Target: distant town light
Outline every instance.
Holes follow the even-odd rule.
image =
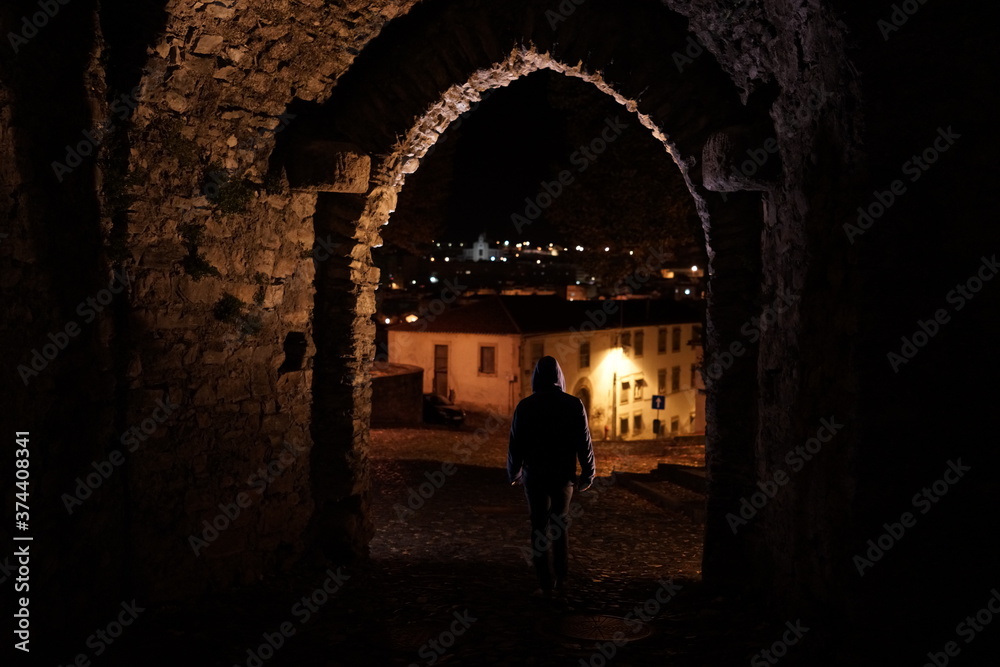
[[[434,257],[431,257],[430,260],[432,262],[436,261]]]
[[[490,261],[496,261],[496,256],[491,256],[490,259]]]
[[[578,245],[574,248],[578,251],[583,251],[585,247]]]
[[[698,267],[697,265],[693,265],[691,268],[691,271],[695,272],[698,271]]]
[[[505,246],[509,246],[510,244],[510,242],[505,240],[503,244]]]
[[[689,295],[691,294],[691,290],[689,289],[685,289],[685,295]]]
[[[435,276],[430,276],[429,281],[433,284],[435,284],[439,282],[439,279]]]
[[[536,264],[541,264],[541,260],[539,258],[537,261],[536,259]]]
[[[417,283],[417,281],[412,279],[411,284],[416,285]]]
[[[629,254],[631,256],[635,255],[634,254],[634,251],[631,251],[630,249]]]
[[[507,262],[508,260],[508,258],[506,257],[502,257],[501,260],[503,262]]]
[[[417,321],[419,319],[417,315],[413,314],[412,314],[405,316],[405,321],[408,323],[412,323]]]
[[[449,257],[445,257],[444,260],[446,262],[450,262],[450,258]]]
[[[610,248],[609,247],[605,247],[604,250],[605,252],[609,252],[610,250]]]
[[[386,325],[389,325],[391,322],[390,318],[386,317],[384,321]]]

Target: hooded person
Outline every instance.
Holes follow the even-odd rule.
[[[595,459],[585,406],[579,399],[565,392],[565,380],[558,362],[552,356],[544,356],[537,363],[532,376],[532,394],[519,402],[512,417],[507,463],[510,484],[524,484],[531,524],[531,554],[542,594],[549,594],[553,589],[562,591],[568,570],[568,546],[569,508],[575,483],[580,492],[589,488],[595,475]],[[581,475],[577,476],[577,460],[581,467]]]

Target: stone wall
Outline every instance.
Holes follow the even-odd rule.
[[[912,419],[914,388],[900,394],[896,377],[876,373],[861,392],[857,369],[881,367],[886,347],[934,298],[899,298],[907,276],[945,256],[920,283],[930,294],[962,265],[965,247],[991,249],[972,230],[948,236],[934,220],[953,187],[964,216],[981,217],[973,180],[954,167],[903,206],[925,238],[880,237],[860,250],[841,236],[879,168],[890,179],[898,157],[923,146],[897,126],[949,124],[967,115],[932,88],[954,86],[947,62],[917,55],[961,32],[958,17],[929,5],[890,43],[875,28],[880,9],[855,3],[726,2],[722,0],[576,3],[342,2],[263,0],[167,3],[146,53],[102,34],[94,3],[77,0],[31,44],[35,55],[3,60],[0,187],[9,223],[0,251],[5,266],[5,338],[21,360],[74,315],[75,305],[126,272],[130,287],[27,392],[12,380],[13,405],[52,451],[40,474],[48,497],[57,498],[89,464],[117,446],[118,435],[149,417],[160,401],[178,407],[129,458],[126,471],[67,523],[54,501],[49,525],[67,550],[97,539],[107,551],[82,550],[81,565],[117,580],[116,563],[136,563],[131,581],[153,600],[251,580],[291,562],[310,543],[343,560],[364,553],[372,528],[367,512],[367,454],[374,301],[379,277],[370,257],[406,179],[445,128],[489,90],[543,66],[585,79],[614,97],[661,141],[689,184],[704,224],[711,263],[708,356],[743,336],[740,326],[785,293],[798,296],[739,363],[708,388],[709,524],[706,539],[706,580],[760,591],[784,605],[819,600],[838,608],[856,585],[848,557],[867,523],[858,519],[907,433],[884,424]],[[805,441],[831,415],[846,424],[821,464],[809,468],[737,538],[724,521],[738,499],[783,467],[786,452]],[[337,155],[371,155],[373,179],[366,189],[303,187],[293,168],[309,140],[354,144]],[[137,109],[114,122],[116,139],[59,183],[49,164],[88,127],[116,118],[122,93]],[[201,536],[223,505],[258,488],[254,475],[286,450],[298,452],[236,521],[195,555],[190,536]],[[773,136],[773,160],[754,177],[738,175],[741,155]],[[964,164],[989,172],[988,130],[969,142]],[[922,455],[896,483],[907,490],[949,447]],[[3,9],[5,24],[17,21],[33,4],[19,1]],[[940,376],[925,370],[913,387],[932,393]],[[958,340],[984,343],[967,326],[954,328]],[[107,89],[136,76],[135,94]],[[920,73],[895,76],[916,59]],[[979,310],[980,332],[996,328]],[[893,326],[880,329],[886,302]]]

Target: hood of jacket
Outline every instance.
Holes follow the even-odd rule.
[[[556,359],[551,356],[543,356],[537,363],[532,376],[531,385],[533,392],[557,389],[561,391],[565,391],[565,381],[563,373]]]

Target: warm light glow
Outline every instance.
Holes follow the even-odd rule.
[[[434,257],[431,257],[430,260],[432,262],[436,261]]]
[[[698,267],[697,265],[693,265],[691,268],[691,269],[693,272],[697,272],[698,271]]]
[[[507,256],[506,257],[501,258],[502,263],[503,262],[507,262],[508,260]]]
[[[390,318],[386,317],[385,320],[384,319],[386,325],[389,325],[391,322]]]
[[[540,260],[536,260],[536,264],[541,264],[541,260],[539,259]]]
[[[605,247],[604,251],[609,253],[610,249],[609,247]]]
[[[450,262],[450,258],[449,257],[445,257],[444,260],[446,262]]]
[[[634,251],[631,251],[630,249],[629,254],[631,256],[635,255],[634,254]]]
[[[412,323],[417,321],[419,319],[417,315],[413,314],[412,314],[405,316],[405,321],[408,323]]]

